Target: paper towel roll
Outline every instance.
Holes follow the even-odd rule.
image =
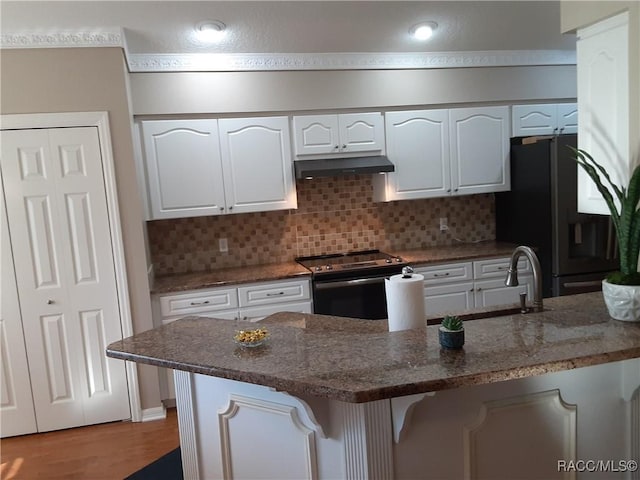
[[[389,331],[395,331],[424,327],[426,318],[424,300],[424,279],[423,275],[417,274],[412,274],[408,276],[397,274],[385,280],[385,290],[387,303]]]

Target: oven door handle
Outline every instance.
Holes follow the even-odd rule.
[[[324,290],[363,285],[383,283],[386,277],[372,277],[370,278],[362,278],[349,280],[339,281],[315,282],[314,288],[318,290]]]

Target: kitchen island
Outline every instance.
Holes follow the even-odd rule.
[[[626,461],[638,456],[640,365],[640,325],[610,320],[599,293],[547,299],[544,312],[475,319],[465,323],[466,343],[462,351],[443,351],[438,345],[436,325],[400,332],[388,332],[386,321],[368,321],[295,313],[277,313],[260,323],[271,332],[268,341],[258,348],[245,348],[234,344],[235,321],[188,317],[109,345],[108,356],[175,369],[178,413],[185,478],[317,478],[321,479],[448,478],[574,478],[575,471],[559,468],[559,462],[583,459]],[[618,471],[600,472],[592,478],[631,478],[629,472]]]

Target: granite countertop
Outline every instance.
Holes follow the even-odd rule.
[[[471,260],[484,257],[509,257],[517,245],[511,243],[494,241],[485,241],[474,243],[464,243],[448,246],[437,246],[420,249],[406,250],[396,250],[390,253],[401,257],[409,263],[415,265],[436,263],[455,262],[467,260]]]
[[[369,321],[309,314],[277,313],[259,323],[268,328],[271,337],[264,345],[251,349],[237,346],[232,339],[238,324],[232,321],[190,316],[109,345],[106,354],[111,357],[267,386],[293,394],[316,396],[357,403],[476,384],[483,384],[640,357],[640,324],[617,321],[609,318],[600,292],[545,299],[545,312],[518,314],[472,320],[465,323],[466,342],[463,351],[442,351],[438,343],[438,325],[388,333],[386,321]]]
[[[215,287],[252,282],[279,280],[299,277],[310,276],[311,272],[295,261],[291,262],[219,269],[214,271],[210,271],[160,276],[155,277],[151,293],[156,294],[186,291],[194,289]]]
[[[185,291],[195,289],[216,287],[250,282],[279,280],[304,276],[310,276],[311,272],[294,261],[283,263],[227,268],[210,271],[159,276],[155,278],[151,293],[160,294]],[[512,244],[492,241],[487,241],[469,244],[462,244],[450,246],[441,246],[410,250],[396,250],[385,252],[401,257],[411,264],[416,265],[467,260],[482,257],[509,256],[516,246]]]

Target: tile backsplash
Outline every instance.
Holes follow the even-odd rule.
[[[380,203],[373,203],[372,175],[345,176],[297,181],[298,209],[294,210],[161,220],[147,222],[151,255],[156,275],[205,271],[219,268],[285,262],[300,256],[377,248],[391,252],[401,250],[495,239],[494,198],[491,194]],[[439,217],[448,217],[449,230],[443,233],[439,230]],[[229,252],[219,252],[219,238],[228,238]]]

